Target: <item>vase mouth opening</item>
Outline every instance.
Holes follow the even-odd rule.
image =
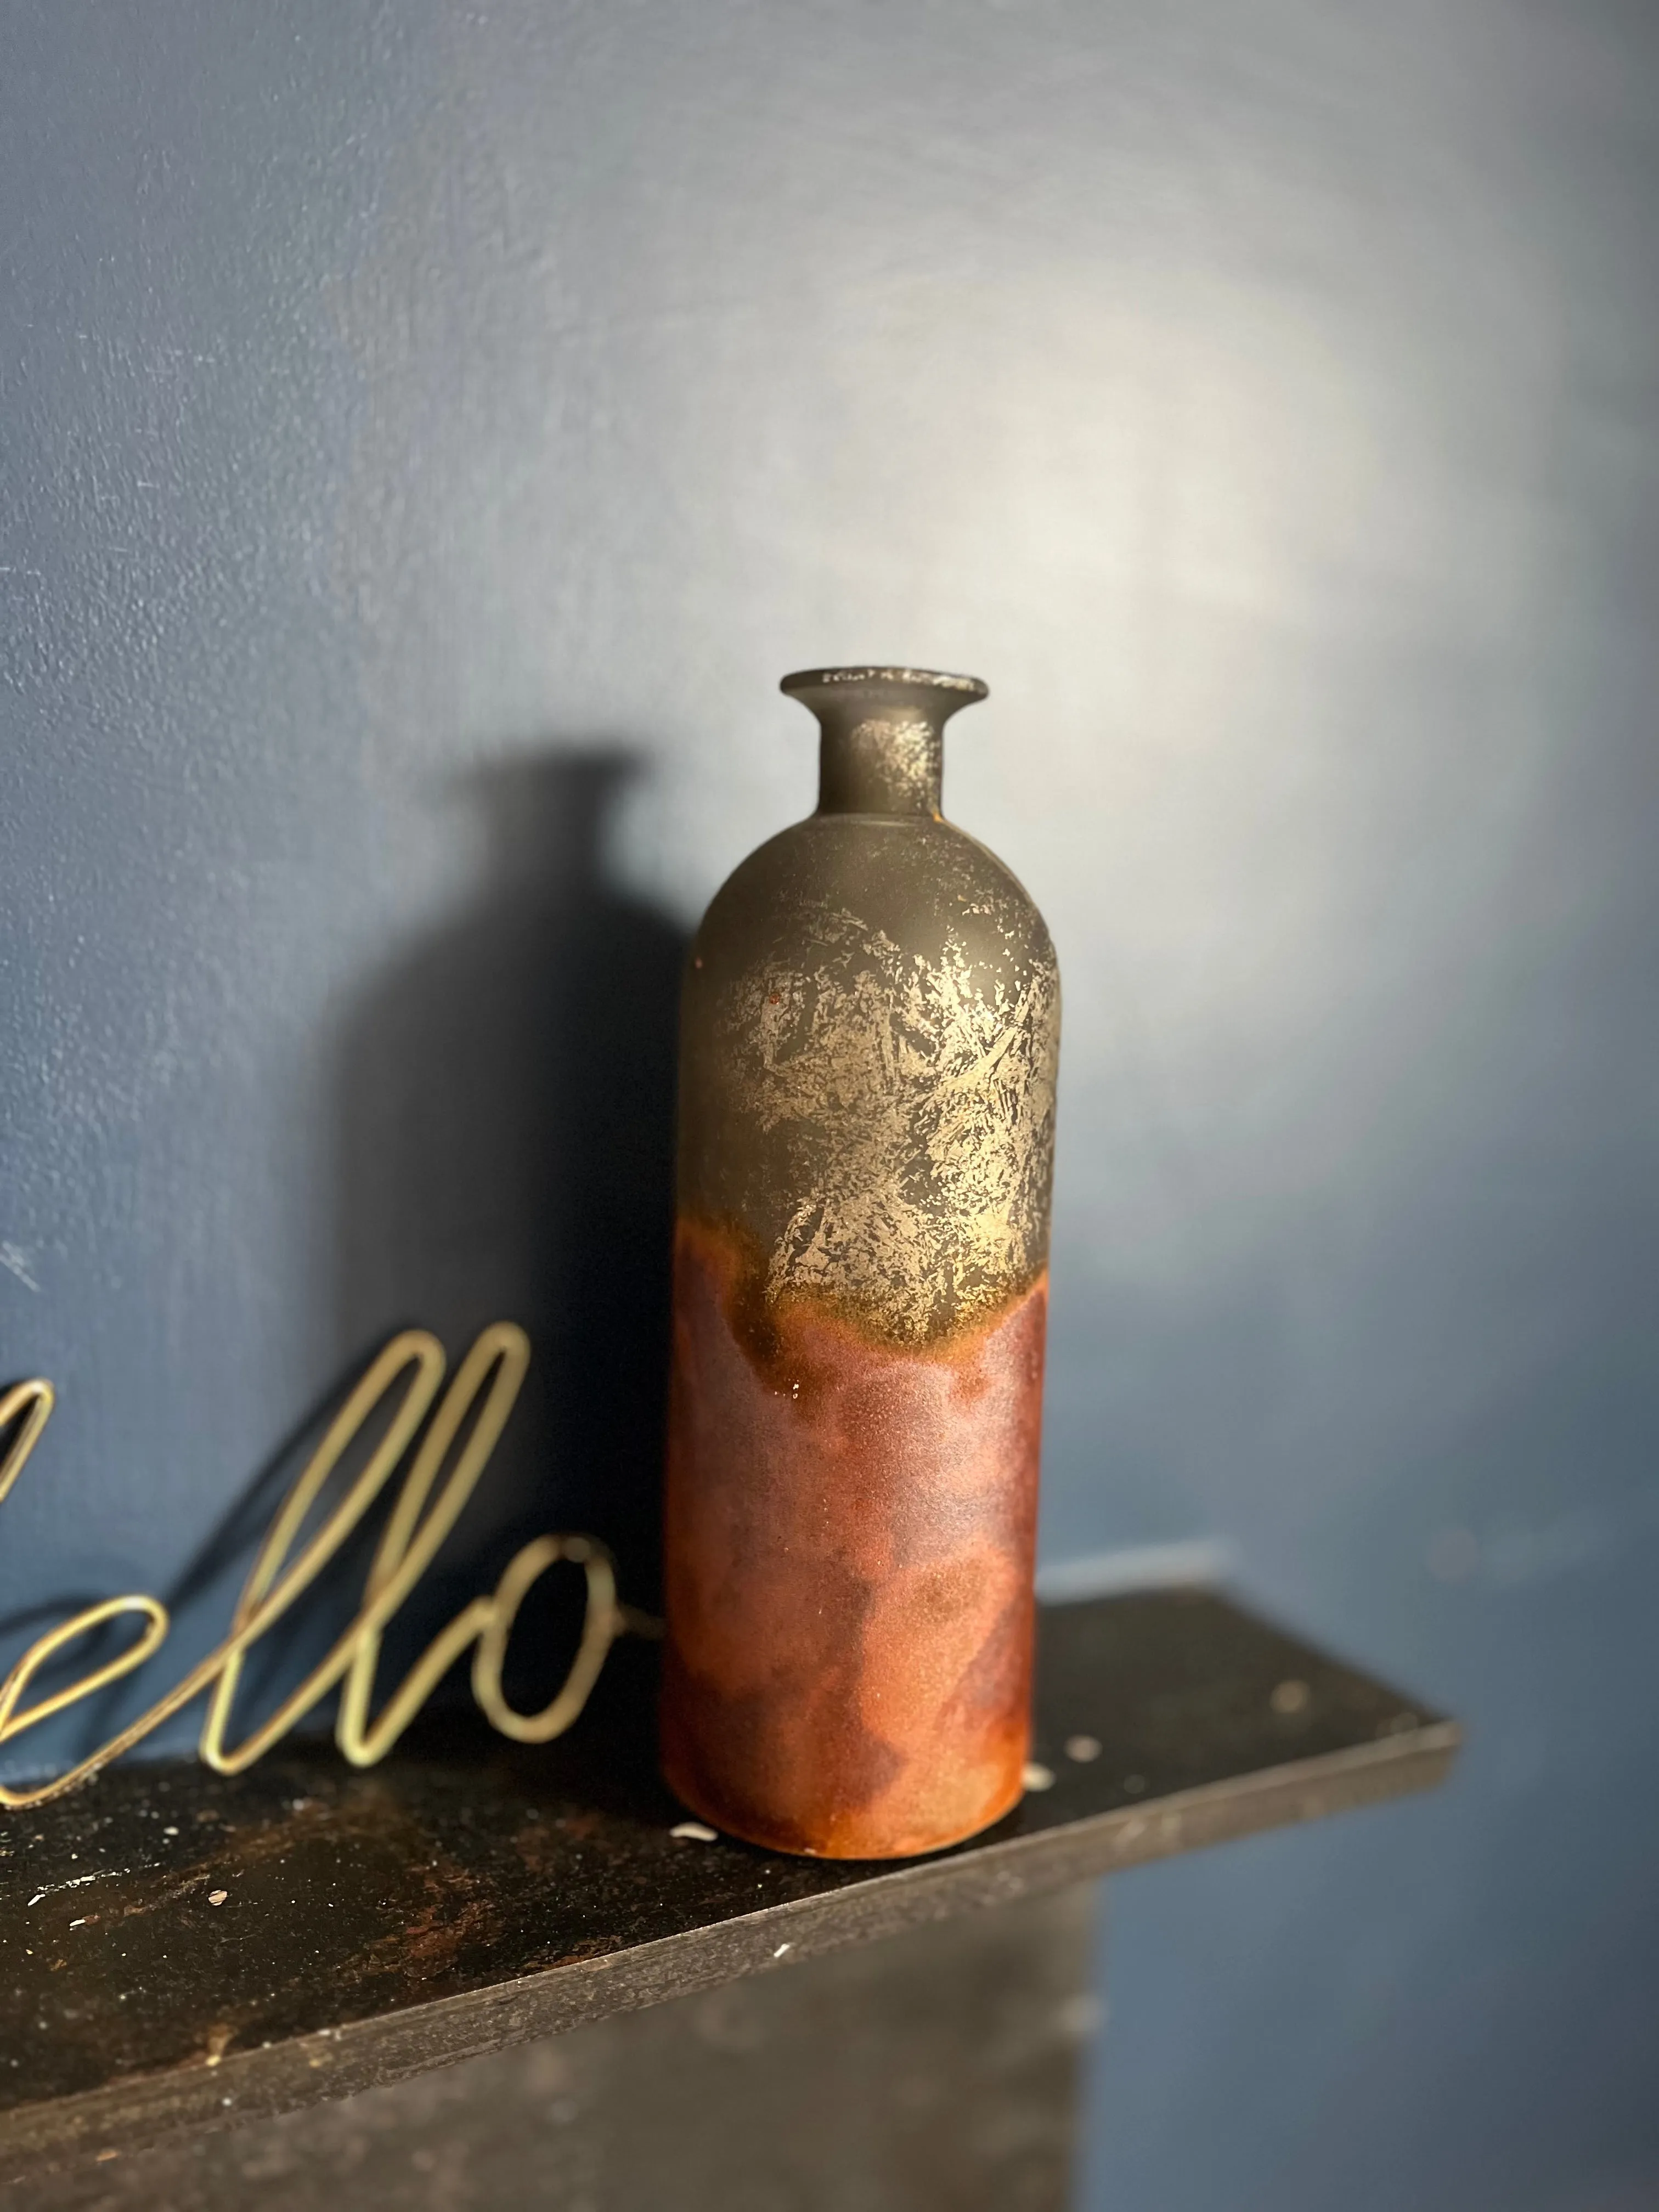
[[[988,696],[988,686],[980,679],[966,675],[902,666],[879,665],[847,665],[799,671],[783,677],[779,690],[813,709],[830,703],[839,697],[861,697],[899,705],[910,704],[939,718]]]

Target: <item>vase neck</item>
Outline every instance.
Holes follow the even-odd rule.
[[[781,688],[817,715],[821,729],[818,813],[938,818],[941,809],[943,726],[954,712],[987,695],[978,680],[911,670],[857,668],[806,672],[784,679]]]

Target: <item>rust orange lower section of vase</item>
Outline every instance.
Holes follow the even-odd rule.
[[[686,1803],[728,1832],[787,1851],[846,1858],[907,1856],[956,1843],[994,1822],[1019,1799],[1028,1747],[1034,1607],[1032,1597],[1046,1291],[1042,1279],[990,1318],[926,1348],[882,1344],[805,1297],[762,1311],[742,1253],[721,1234],[683,1222],[677,1237],[674,1348],[666,1486],[666,1613],[663,1745],[667,1780]]]

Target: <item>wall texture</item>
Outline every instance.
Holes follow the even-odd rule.
[[[11,0],[0,28],[0,892],[5,902],[0,1316],[6,1370],[51,1373],[64,1402],[4,1518],[0,1611],[137,1585],[180,1598],[179,1653],[219,1622],[293,1431],[374,1340],[411,1316],[461,1339],[503,1310],[535,1332],[538,1382],[471,1555],[557,1510],[606,1527],[647,1579],[672,992],[684,929],[735,859],[811,799],[811,727],[772,687],[792,665],[869,656],[973,670],[995,695],[951,733],[946,805],[1016,865],[1053,923],[1068,989],[1045,1545],[1049,1557],[1203,1534],[1235,1546],[1245,1588],[1470,1719],[1468,1765],[1445,1796],[1134,1877],[1120,1887],[1088,2203],[1169,2212],[1625,2212],[1659,2192],[1655,1412],[1654,574],[1659,544],[1659,24],[1633,0],[1171,0],[1154,9],[1106,0]]]

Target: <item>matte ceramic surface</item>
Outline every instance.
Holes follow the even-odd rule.
[[[821,720],[819,808],[751,854],[717,895],[690,947],[683,997],[673,1340],[666,1479],[664,1752],[668,1777],[689,1804],[734,1832],[785,1849],[842,1857],[908,1856],[971,1835],[1018,1801],[1028,1742],[1032,1608],[1060,1009],[1058,969],[1046,926],[1008,869],[941,814],[945,724],[985,690],[975,680],[906,668],[807,672],[783,684]]]

